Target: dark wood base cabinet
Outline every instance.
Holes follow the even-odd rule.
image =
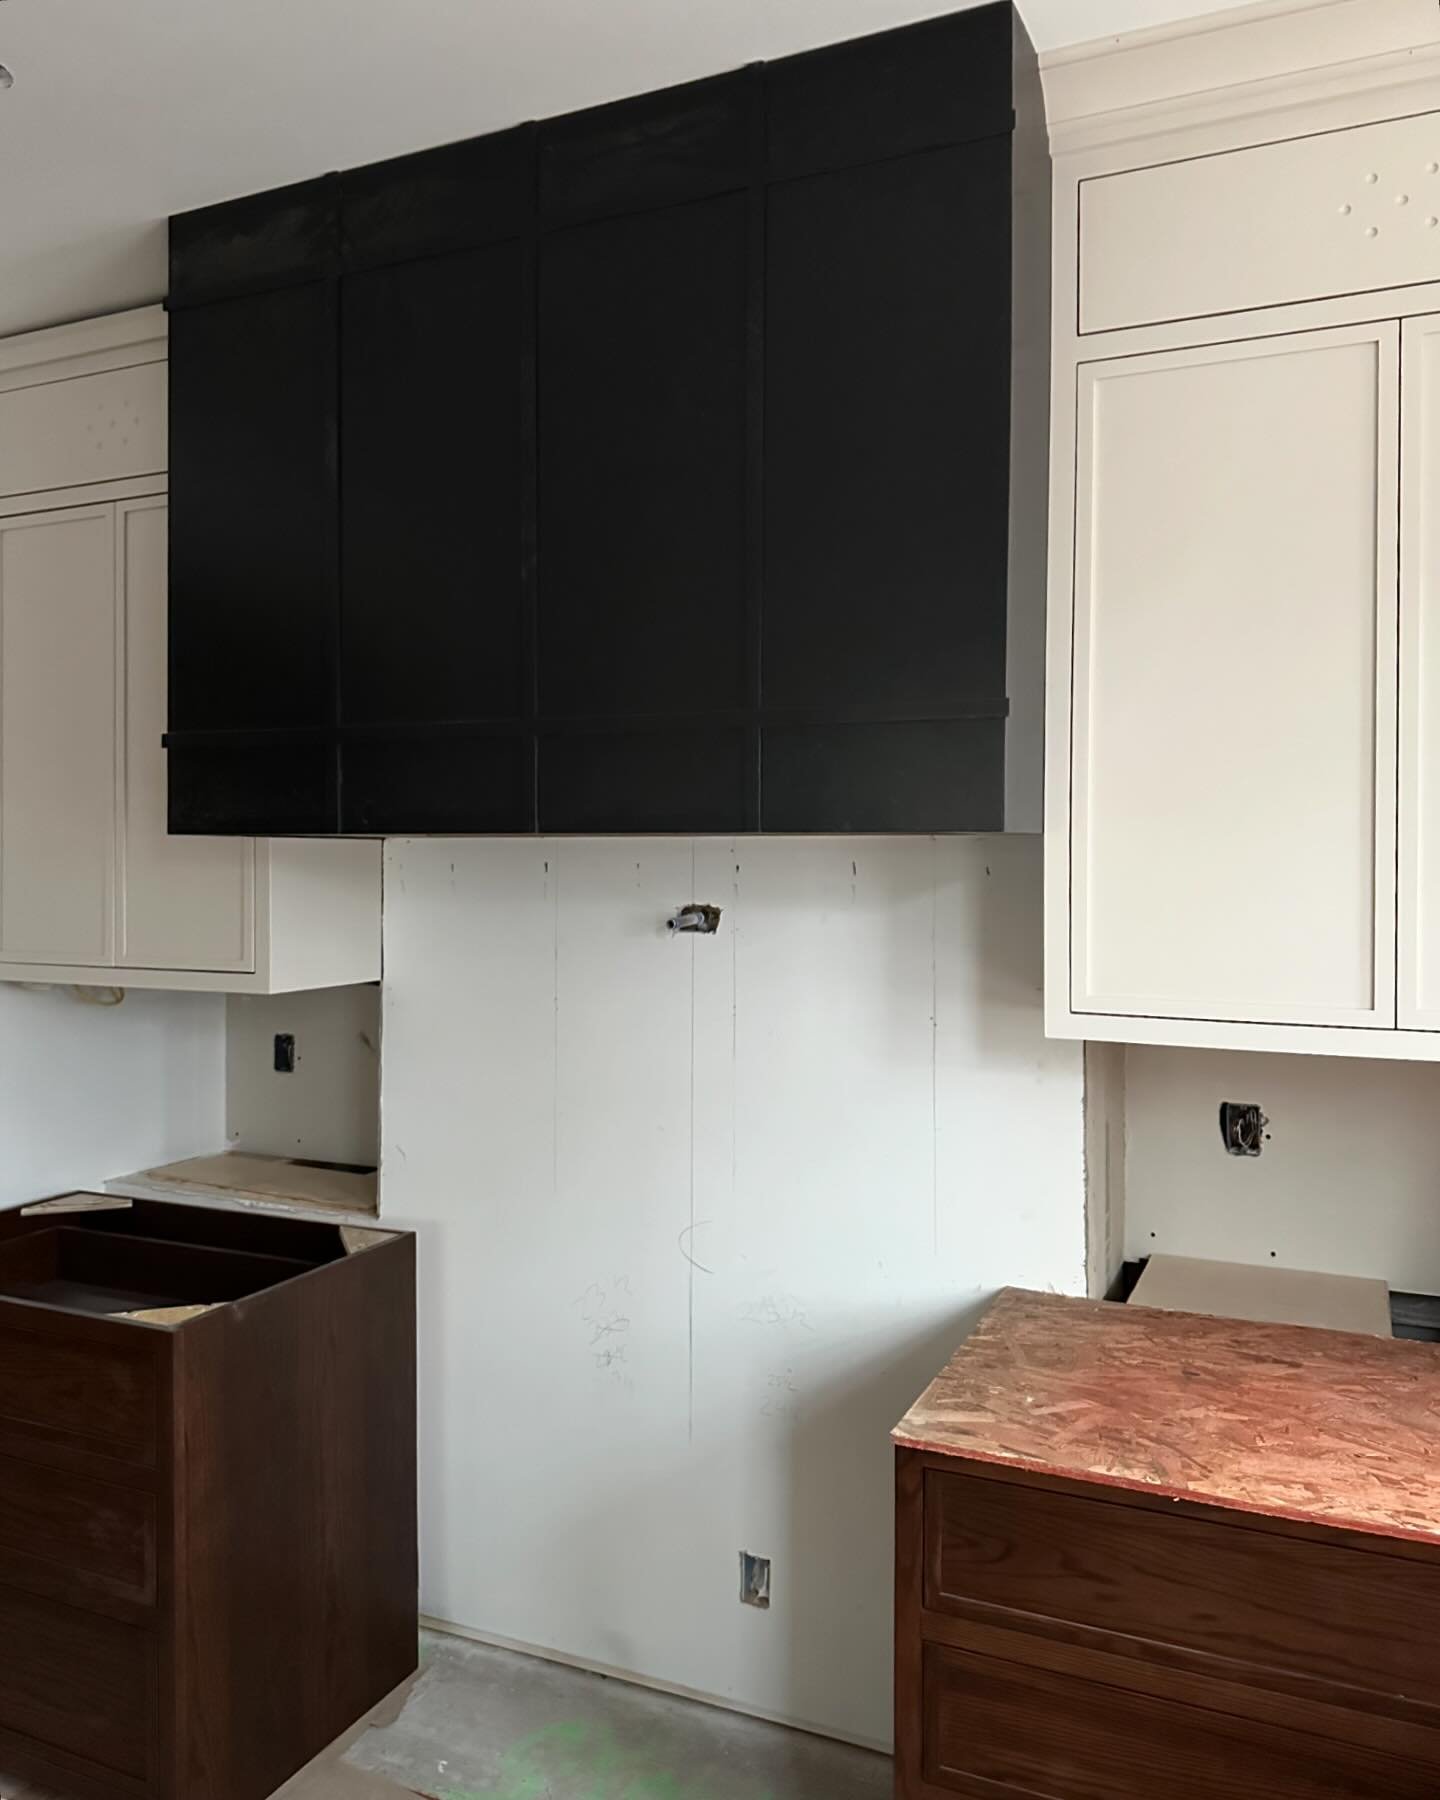
[[[1188,1504],[900,1447],[897,1454],[897,1800],[1263,1800],[1433,1800],[1440,1791],[1440,1548]]]
[[[83,1800],[263,1800],[417,1666],[414,1241],[410,1236],[158,1203],[100,1200],[97,1208],[0,1214],[0,1770]]]

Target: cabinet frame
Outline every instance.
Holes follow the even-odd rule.
[[[1440,423],[1440,408],[1427,405],[1426,362],[1440,351],[1440,313],[1405,320],[1402,327],[1399,803],[1397,951],[1397,1023],[1413,1031],[1440,1033],[1440,999],[1427,1005],[1424,994],[1427,953],[1424,899],[1427,861],[1440,873],[1434,851],[1427,848],[1426,765],[1426,706],[1425,660],[1427,643],[1440,627],[1440,517],[1426,517],[1424,501],[1428,479],[1432,491],[1436,474],[1433,436]],[[1438,685],[1430,703],[1440,702]]]

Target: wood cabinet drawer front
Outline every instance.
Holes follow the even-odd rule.
[[[166,465],[167,408],[165,362],[153,362],[128,368],[13,389],[0,396],[0,495],[10,496],[164,472]]]
[[[143,1778],[149,1770],[155,1703],[155,1645],[148,1630],[0,1588],[0,1727],[54,1751],[127,1776]]]
[[[150,1467],[155,1461],[157,1403],[153,1346],[148,1335],[138,1328],[113,1327],[107,1336],[93,1330],[62,1333],[52,1328],[31,1330],[7,1321],[0,1323],[0,1447],[21,1440],[56,1452],[52,1460],[103,1457]]]
[[[1092,178],[1081,183],[1080,330],[1086,333],[1435,281],[1440,210],[1440,114],[1426,114]]]
[[[976,1608],[1003,1609],[1018,1628],[1052,1620],[1233,1659],[1254,1666],[1300,1672],[1370,1690],[1440,1705],[1440,1564],[1318,1541],[977,1478],[930,1472],[925,1486],[925,1605],[936,1611],[975,1615]]]
[[[1432,1800],[1440,1786],[1440,1770],[1311,1734],[1300,1711],[1295,1730],[932,1645],[926,1647],[923,1681],[924,1776],[928,1785],[992,1800],[1011,1793],[1036,1800],[1273,1800]]]
[[[0,1455],[0,1582],[83,1606],[100,1596],[152,1606],[155,1596],[156,1503],[153,1495],[140,1489],[104,1482]]]

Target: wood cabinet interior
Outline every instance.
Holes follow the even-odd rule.
[[[31,1209],[0,1220],[0,1298],[102,1316],[125,1316],[141,1311],[221,1304],[256,1294],[347,1254],[336,1226],[306,1226],[156,1201],[116,1199],[93,1210],[51,1212]]]

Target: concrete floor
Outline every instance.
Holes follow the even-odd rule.
[[[422,1640],[422,1672],[280,1790],[273,1800],[570,1800],[891,1800],[893,1764],[885,1757],[659,1693],[451,1637],[427,1633]],[[3,1800],[57,1800],[49,1792],[8,1780],[0,1773]]]

